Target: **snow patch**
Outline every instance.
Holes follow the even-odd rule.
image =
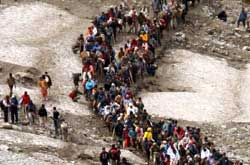
[[[57,8],[57,7],[44,3],[37,2],[30,4],[25,4],[17,6],[12,6],[5,9],[1,12],[0,17],[1,22],[0,23],[1,30],[0,31],[0,37],[14,38],[20,41],[29,39],[32,40],[36,40],[39,38],[45,38],[50,37],[57,34],[65,28],[69,28],[71,23],[72,24],[79,20],[78,19],[64,11]]]
[[[184,50],[177,50],[171,54],[174,64],[161,66],[158,71],[158,74],[163,77],[163,86],[167,86],[170,84],[174,85],[176,89],[186,87],[184,88],[191,89],[186,91],[148,93],[142,94],[146,108],[151,114],[163,117],[168,117],[193,121],[210,122],[227,122],[232,121],[240,114],[242,110],[239,106],[242,101],[242,98],[250,98],[248,90],[250,77],[231,67],[229,67],[225,61],[221,61],[210,57],[194,53]],[[250,106],[246,100],[243,106],[248,107]],[[250,121],[250,113],[245,121]],[[246,82],[242,81],[243,78]],[[244,72],[250,72],[248,70]]]

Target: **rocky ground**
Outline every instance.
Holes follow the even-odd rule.
[[[37,77],[46,70],[51,74],[55,83],[50,92],[51,100],[48,104],[49,109],[55,104],[64,114],[64,118],[69,122],[70,130],[70,141],[66,142],[53,138],[51,126],[47,129],[43,129],[37,126],[32,127],[23,125],[15,126],[10,130],[5,130],[6,126],[1,123],[0,136],[0,164],[84,164],[98,164],[98,154],[102,146],[109,146],[112,141],[110,134],[100,120],[89,111],[85,101],[78,104],[69,101],[67,95],[72,86],[71,79],[71,74],[80,70],[81,66],[79,58],[71,53],[70,48],[75,39],[87,27],[92,17],[111,5],[121,3],[114,0],[98,0],[94,1],[78,0],[42,0],[38,2],[34,0],[2,0],[0,11],[1,26],[0,35],[1,79],[0,77],[1,94],[8,92],[4,81],[10,71],[20,78],[16,92],[19,96],[24,90],[28,91],[37,103],[41,103],[36,85]],[[238,98],[238,85],[243,79],[248,78],[247,70],[250,57],[249,48],[249,40],[250,34],[242,28],[237,29],[235,24],[241,7],[241,1],[234,0],[215,1],[214,6],[210,7],[205,1],[190,12],[187,18],[187,24],[182,28],[166,33],[163,42],[163,47],[158,52],[159,58],[158,62],[160,66],[156,78],[149,78],[142,83],[143,89],[140,93],[160,93],[155,99],[164,96],[174,104],[176,111],[172,110],[171,114],[161,115],[160,117],[171,117],[180,119],[181,124],[200,127],[203,133],[214,141],[217,147],[226,152],[230,158],[242,160],[246,164],[250,164],[249,116],[247,100],[248,95],[244,93],[240,96],[245,99],[242,104]],[[200,102],[196,108],[190,106],[190,109],[198,110],[203,106],[208,115],[199,116],[202,112],[185,117],[176,110],[183,112],[182,106],[189,105],[195,103]],[[228,24],[216,19],[216,13],[223,8],[230,14]],[[128,151],[122,153],[135,164],[144,164],[144,160]],[[143,1],[129,1],[130,4],[143,5]],[[244,79],[243,91],[248,89],[248,83]],[[216,111],[219,106],[220,111],[213,116],[208,116]],[[193,100],[188,93],[197,93]],[[181,51],[186,51],[187,55],[179,55]],[[211,87],[211,91],[199,92]],[[188,66],[193,66],[193,70],[187,70]],[[122,37],[118,40],[123,41],[127,37]],[[209,73],[215,70],[218,74]],[[216,118],[220,112],[222,117]],[[27,84],[27,80],[34,82]],[[186,97],[181,95],[186,92]],[[189,63],[190,58],[194,60]],[[32,24],[27,27],[27,23]],[[147,105],[150,111],[150,105]],[[156,114],[152,113],[157,118]]]

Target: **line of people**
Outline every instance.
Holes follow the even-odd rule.
[[[214,144],[205,137],[202,136],[199,128],[189,127],[184,128],[177,125],[177,121],[173,120],[163,120],[159,122],[153,122],[145,109],[141,98],[136,97],[136,83],[143,80],[144,76],[154,76],[157,68],[156,62],[155,49],[161,45],[161,39],[165,30],[173,29],[178,25],[185,22],[185,16],[188,11],[186,6],[189,3],[181,4],[177,2],[158,4],[162,1],[153,0],[152,5],[155,17],[151,20],[145,7],[140,10],[126,6],[122,6],[111,8],[94,19],[91,26],[87,30],[84,37],[83,33],[78,39],[77,42],[72,48],[75,53],[79,52],[82,59],[83,65],[82,73],[73,74],[74,89],[69,95],[73,101],[77,101],[80,93],[85,93],[86,99],[90,102],[94,112],[104,120],[107,126],[113,133],[114,140],[118,144],[113,144],[111,148],[107,153],[105,147],[100,155],[100,162],[105,165],[109,163],[113,165],[120,164],[129,164],[126,160],[123,162],[120,157],[120,148],[127,148],[132,147],[142,151],[148,159],[148,164],[151,160],[156,165],[163,164],[167,165],[174,164],[220,164],[225,165],[230,163],[225,154],[215,149]],[[112,45],[117,41],[117,36],[122,32],[132,33],[137,36],[129,40],[116,53]],[[81,85],[84,91],[80,92],[79,85],[79,81],[82,81]]]

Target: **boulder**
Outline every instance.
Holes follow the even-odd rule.
[[[178,42],[182,42],[186,41],[186,35],[182,32],[176,32],[175,35],[175,40]]]
[[[17,79],[16,80],[22,83],[34,83],[35,82],[34,75],[32,73],[24,72],[18,72],[13,76]]]
[[[0,128],[5,129],[13,129],[12,125],[8,123],[0,123]]]
[[[249,46],[245,46],[241,49],[245,51],[250,51],[250,47]]]

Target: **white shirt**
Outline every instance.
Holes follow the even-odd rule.
[[[201,151],[201,159],[208,158],[209,158],[210,154],[210,150],[206,148],[205,147],[206,151],[205,152],[203,148]]]

